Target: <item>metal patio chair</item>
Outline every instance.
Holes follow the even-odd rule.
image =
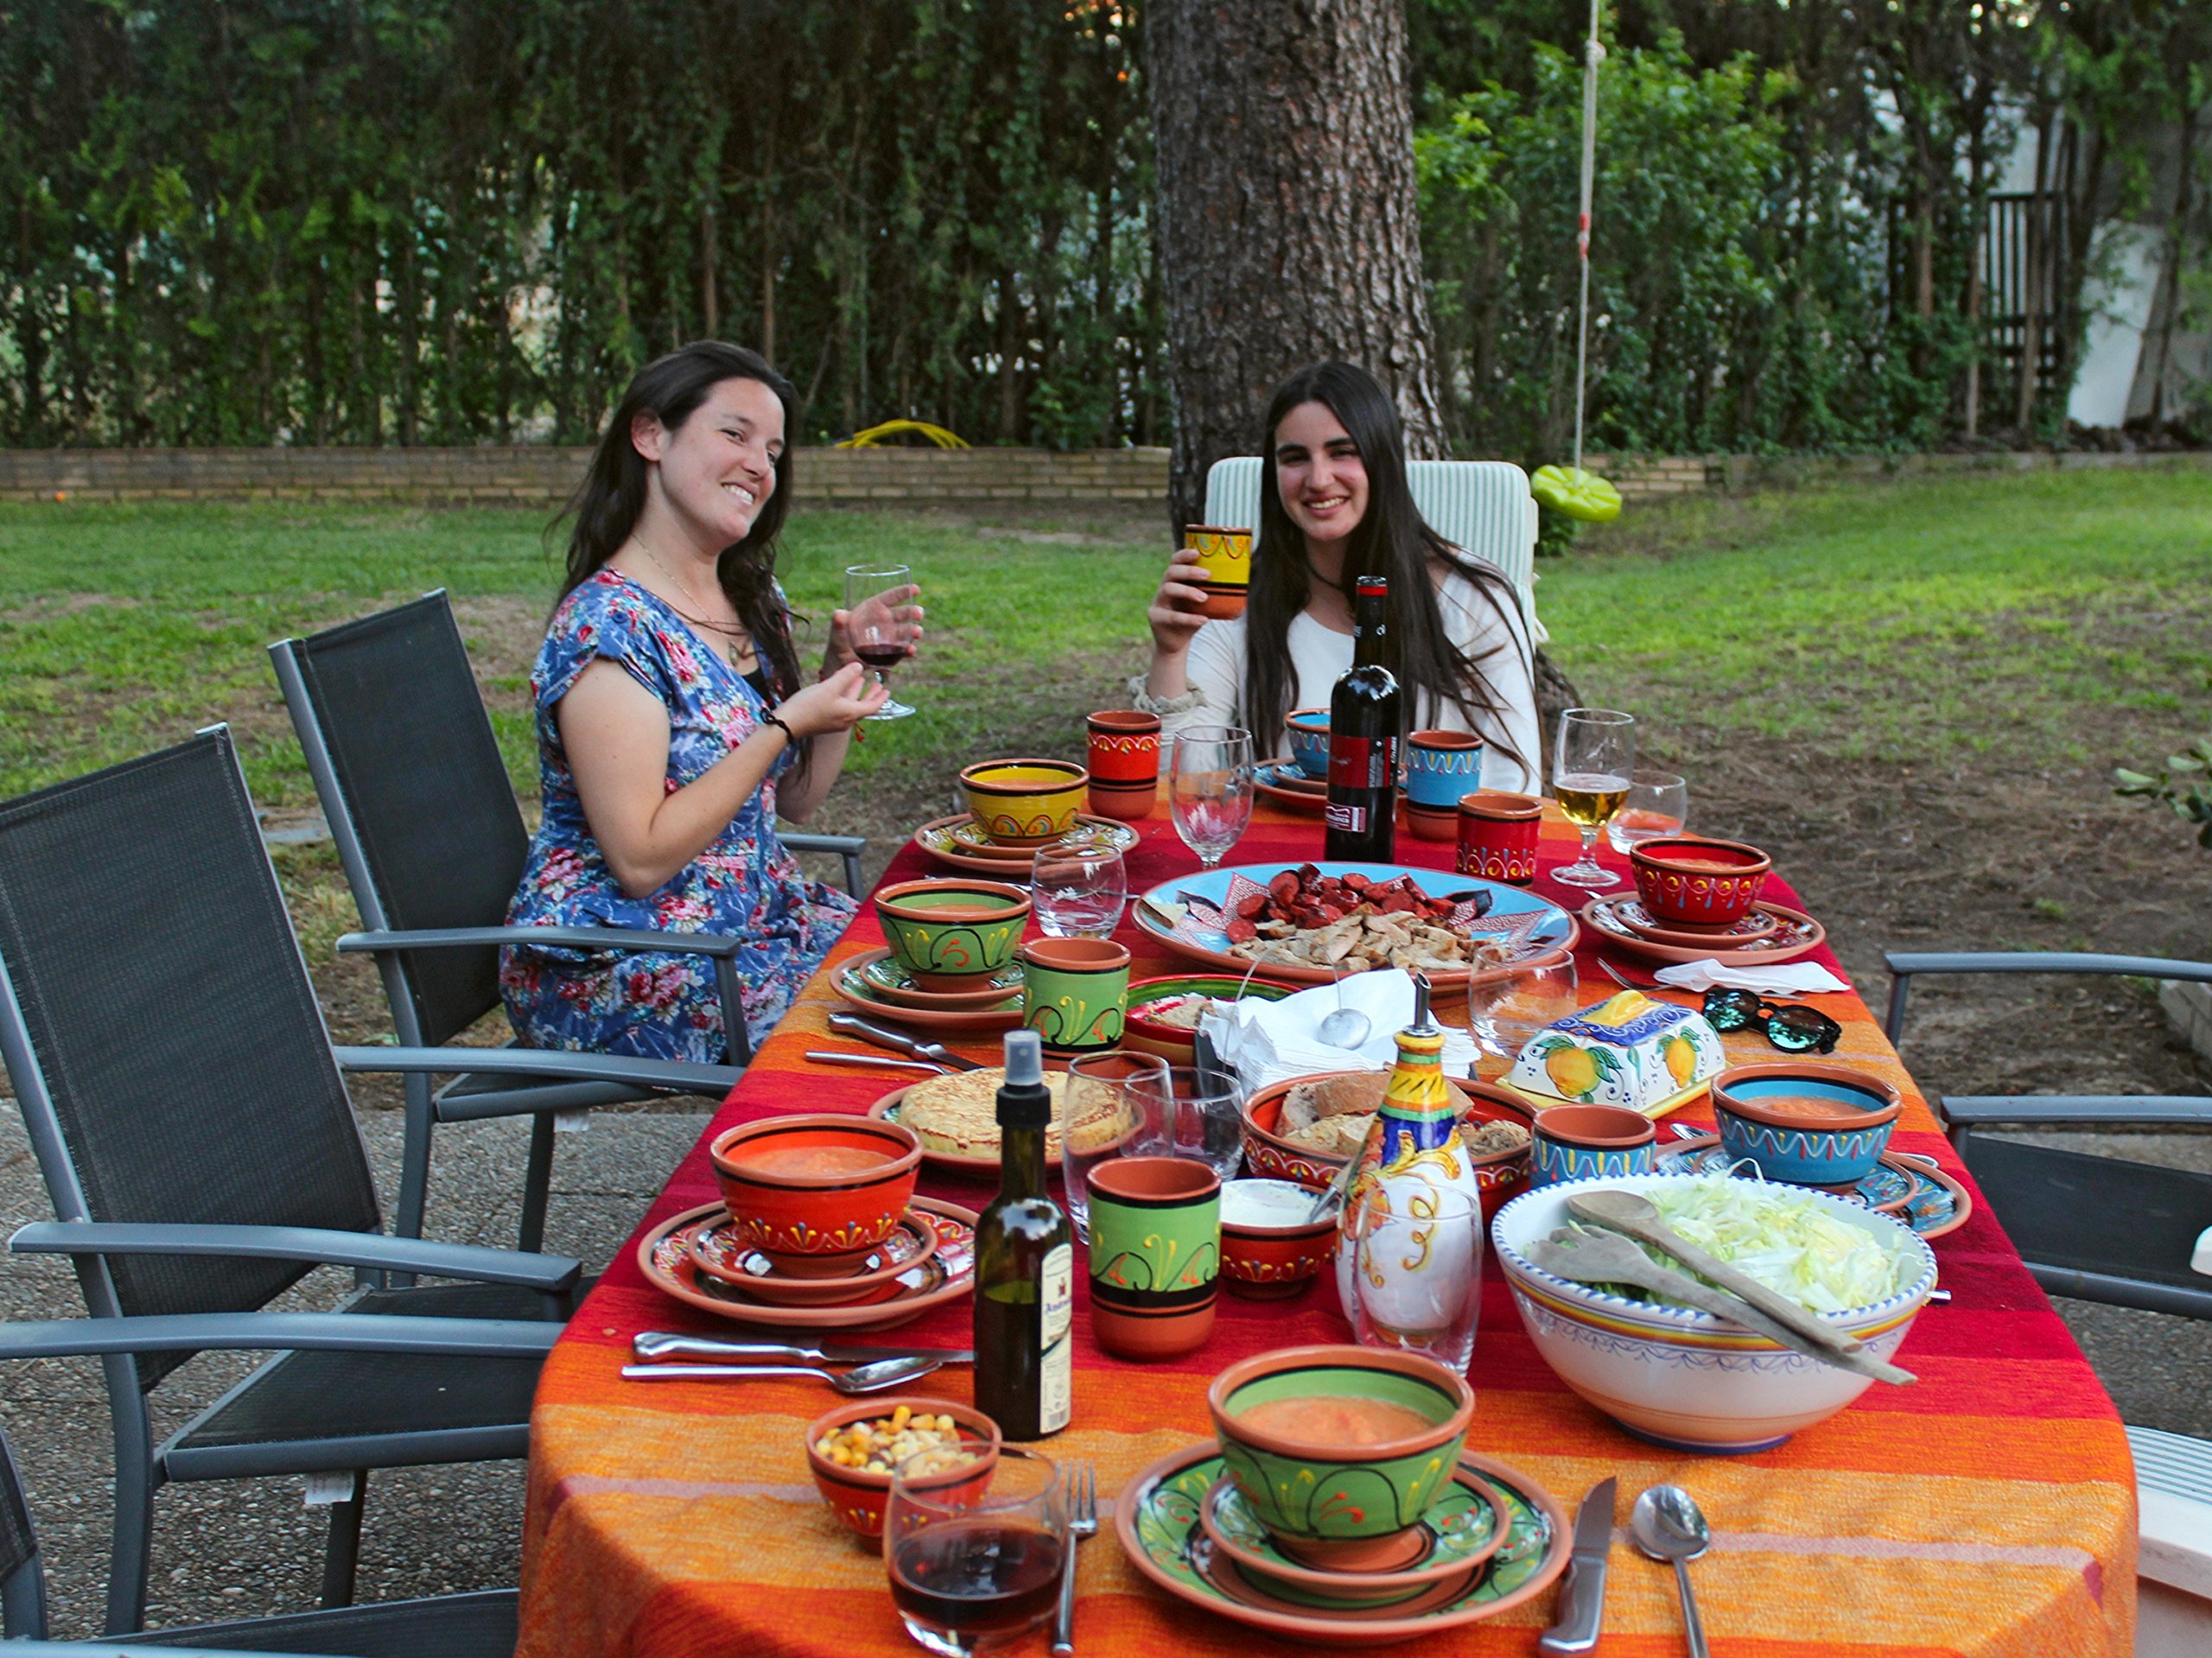
[[[734,1064],[714,1068],[696,1089],[718,1101],[734,1083],[749,1054],[734,965],[738,941],[715,935],[607,929],[512,929],[504,921],[528,855],[529,836],[446,595],[442,589],[406,605],[270,647],[276,672],[366,931],[339,939],[338,950],[375,955],[401,1045],[437,1048],[499,1006],[498,947],[521,937],[594,950],[702,955],[715,964]],[[595,1106],[639,1101],[664,1091],[601,1057],[584,1076],[556,1065],[524,1077],[485,1067],[477,1047],[449,1054],[451,1080],[434,1092],[429,1073],[411,1071],[404,1080],[407,1130],[394,1229],[404,1236],[421,1234],[435,1125],[520,1115],[533,1117],[518,1247],[534,1250],[542,1245],[556,1116]],[[842,855],[848,888],[858,895],[862,839],[788,834],[786,846]]]
[[[334,1609],[139,1633],[125,1646],[106,1639],[84,1642],[48,1640],[44,1574],[35,1532],[4,1432],[0,1432],[0,1650],[11,1658],[91,1658],[91,1655],[202,1652],[342,1655],[352,1658],[511,1658],[517,1638],[517,1592],[503,1590]],[[196,1348],[257,1344],[242,1341],[247,1323],[264,1315],[200,1315],[177,1318],[119,1318],[0,1326],[0,1356],[44,1357],[100,1351],[115,1344],[187,1340]],[[299,1324],[320,1324],[335,1338],[364,1321],[332,1315],[291,1315],[287,1332],[264,1332],[277,1340],[305,1342],[314,1337]],[[460,1324],[461,1321],[405,1319],[382,1323]],[[228,1340],[212,1328],[219,1324],[229,1328]]]
[[[383,1236],[371,1172],[340,1071],[443,1070],[452,1059],[442,1049],[331,1046],[227,730],[219,727],[179,746],[0,805],[0,1047],[57,1219],[25,1227],[10,1242],[17,1251],[68,1254],[94,1322],[125,1315],[251,1315],[321,1262],[350,1267],[367,1281],[346,1303],[347,1350],[290,1351],[264,1363],[156,1449],[146,1395],[191,1350],[115,1350],[102,1361],[116,1444],[117,1494],[108,1627],[126,1631],[143,1621],[153,1492],[165,1482],[283,1474],[353,1475],[332,1514],[323,1582],[326,1604],[350,1599],[366,1469],[524,1457],[535,1376],[579,1280],[576,1261]],[[499,1320],[511,1356],[451,1357],[410,1326],[422,1317]],[[590,1057],[492,1050],[480,1063],[508,1076],[590,1075]],[[662,1064],[649,1080],[677,1089],[698,1086],[702,1067]],[[465,1280],[420,1288],[377,1287],[378,1274]]]

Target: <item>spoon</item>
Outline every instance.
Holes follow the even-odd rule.
[[[1708,1525],[1692,1497],[1680,1486],[1662,1483],[1644,1490],[1635,1501],[1630,1521],[1630,1533],[1638,1548],[1651,1559],[1671,1562],[1675,1574],[1690,1658],[1708,1658],[1708,1651],[1686,1564],[1706,1552],[1711,1543]]]
[[[835,1391],[849,1396],[868,1394],[897,1387],[939,1369],[944,1360],[935,1356],[918,1355],[863,1364],[842,1374],[807,1366],[779,1365],[668,1364],[633,1364],[622,1367],[621,1375],[631,1380],[716,1379],[733,1377],[813,1375],[828,1382]]]
[[[1318,1039],[1325,1045],[1348,1050],[1357,1050],[1368,1039],[1372,1029],[1371,1020],[1365,1013],[1344,1007],[1342,996],[1341,971],[1336,963],[1330,963],[1338,997],[1338,1007],[1320,1021],[1315,1032]]]

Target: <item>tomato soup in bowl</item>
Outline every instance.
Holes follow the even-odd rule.
[[[1845,1185],[1865,1178],[1885,1152],[1903,1106],[1902,1092],[1884,1078],[1847,1065],[1806,1059],[1731,1067],[1712,1079],[1712,1101],[1722,1147],[1730,1161],[1750,1159],[1767,1178],[1811,1185]]]
[[[1283,1552],[1306,1565],[1327,1570],[1377,1571],[1398,1569],[1424,1546],[1416,1523],[1450,1480],[1472,1418],[1474,1394],[1463,1377],[1421,1355],[1344,1344],[1282,1349],[1243,1361],[1218,1375],[1208,1391],[1208,1407],[1229,1474]]]
[[[823,1114],[784,1116],[734,1127],[715,1136],[709,1155],[740,1242],[757,1249],[782,1271],[792,1276],[829,1278],[851,1274],[893,1232],[912,1198],[920,1161],[920,1145],[909,1129],[868,1118]]]

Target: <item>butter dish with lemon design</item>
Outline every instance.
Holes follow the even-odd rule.
[[[1567,1102],[1617,1105],[1656,1118],[1694,1099],[1726,1064],[1720,1036],[1701,1013],[1628,990],[1544,1028],[1522,1049],[1504,1084],[1539,1107]]]

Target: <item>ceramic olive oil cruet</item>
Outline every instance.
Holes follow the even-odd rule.
[[[1456,1191],[1479,1211],[1479,1185],[1459,1130],[1460,1098],[1446,1080],[1442,1068],[1443,1030],[1430,1016],[1430,982],[1416,972],[1414,1023],[1395,1035],[1397,1057],[1382,1099],[1357,1157],[1339,1219],[1338,1284],[1346,1318],[1357,1319],[1357,1299],[1353,1280],[1353,1222],[1370,1192],[1382,1191],[1393,1213],[1413,1214],[1414,1200],[1435,1188]]]

